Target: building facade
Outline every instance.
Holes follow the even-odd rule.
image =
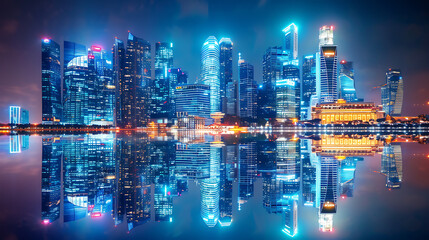
[[[210,86],[210,108],[211,113],[219,112],[221,107],[220,88],[220,64],[219,60],[220,52],[219,44],[215,36],[209,36],[202,46],[201,55],[201,75],[202,83],[206,85]]]
[[[383,109],[387,115],[394,116],[401,116],[403,103],[404,88],[404,84],[400,69],[390,69],[386,73],[386,83],[382,86],[381,91]]]
[[[316,59],[314,54],[309,55],[305,55],[303,58],[302,67],[301,90],[301,120],[308,120],[311,116],[311,100],[312,96],[316,96]]]
[[[254,66],[240,58],[239,61],[239,116],[242,118],[256,118],[256,110],[257,106],[256,97],[256,85],[254,79]]]
[[[342,99],[346,100],[348,102],[356,102],[357,100],[356,90],[355,85],[355,79],[354,75],[353,62],[342,60],[340,61],[339,70],[338,82],[339,86],[339,98]]]
[[[169,71],[173,66],[173,44],[164,42],[157,42],[155,45],[155,77],[151,86],[151,118],[165,118],[172,117],[173,113],[171,110],[170,92],[169,75],[170,77]]]
[[[221,106],[221,110],[223,113],[227,113],[227,102],[232,100],[229,100],[227,95],[228,89],[228,84],[233,81],[233,64],[232,57],[233,43],[230,38],[221,38],[219,42],[220,50],[220,90]]]
[[[299,68],[293,64],[289,64],[284,66],[283,79],[277,80],[276,85],[276,115],[277,119],[287,120],[296,119],[300,119],[300,91],[299,84],[300,86],[299,77]]]
[[[42,39],[42,61],[41,59],[42,67],[42,124],[50,124],[59,123],[62,119],[62,113],[63,111],[61,95],[61,67],[60,48],[59,44],[52,40],[47,38]]]
[[[190,84],[188,85],[177,86],[175,91],[176,95],[175,102],[176,100],[176,114],[183,113],[187,113],[187,116],[195,116],[207,118],[210,118],[210,86],[199,84]]]

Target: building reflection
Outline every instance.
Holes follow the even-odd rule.
[[[76,221],[85,218],[100,218],[111,215],[115,225],[126,224],[128,231],[149,222],[174,222],[174,199],[180,197],[188,192],[188,184],[193,181],[200,189],[200,217],[207,227],[227,227],[233,224],[233,209],[249,210],[246,203],[255,200],[256,182],[261,180],[262,188],[262,205],[267,213],[281,216],[282,221],[277,228],[291,238],[298,234],[298,212],[301,207],[313,208],[317,209],[317,217],[320,231],[327,232],[333,231],[335,215],[340,210],[338,206],[339,199],[346,199],[354,196],[356,169],[361,161],[366,157],[381,154],[381,172],[386,178],[386,188],[391,189],[400,188],[402,181],[402,157],[400,144],[394,141],[368,136],[323,135],[298,139],[294,136],[257,136],[245,135],[230,137],[213,136],[205,134],[183,133],[174,136],[127,132],[119,134],[91,135],[71,135],[42,137],[42,196],[41,219],[43,224],[50,224],[60,219],[64,222]]]

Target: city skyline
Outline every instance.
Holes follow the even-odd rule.
[[[2,30],[6,37],[0,44],[2,57],[0,67],[2,75],[0,81],[3,86],[0,96],[0,122],[7,122],[8,116],[7,110],[9,105],[17,105],[30,110],[30,122],[41,122],[40,40],[44,37],[49,37],[59,43],[67,40],[88,46],[99,45],[109,52],[115,36],[122,40],[126,40],[127,29],[151,43],[162,42],[174,42],[174,65],[188,71],[190,83],[194,82],[199,73],[199,49],[207,36],[213,35],[220,39],[226,36],[234,42],[233,63],[237,61],[237,53],[241,52],[255,67],[255,81],[262,83],[262,55],[269,46],[281,46],[284,42],[282,30],[292,22],[299,28],[298,60],[304,55],[311,54],[317,51],[318,29],[323,25],[335,25],[334,42],[338,47],[338,60],[346,59],[354,63],[357,96],[380,104],[380,98],[372,92],[380,90],[371,88],[385,83],[385,73],[388,68],[400,68],[405,81],[403,114],[414,115],[427,112],[426,86],[419,86],[419,82],[424,82],[427,70],[423,63],[426,45],[420,43],[427,31],[428,24],[421,20],[423,12],[418,11],[407,19],[394,19],[382,20],[382,16],[386,16],[390,12],[398,12],[399,8],[391,4],[379,12],[379,16],[372,10],[365,10],[369,14],[364,24],[353,24],[361,15],[344,11],[345,8],[333,3],[330,10],[327,6],[320,7],[320,12],[303,8],[302,4],[296,3],[285,12],[280,11],[285,3],[269,1],[248,2],[248,11],[266,15],[267,19],[258,24],[248,16],[241,16],[237,13],[239,4],[231,3],[231,12],[225,13],[220,8],[221,3],[199,1],[193,5],[188,1],[181,1],[161,8],[162,3],[147,3],[136,10],[127,9],[124,4],[121,11],[113,12],[110,3],[103,7],[96,8],[90,4],[77,3],[69,15],[59,16],[55,15],[67,6],[61,5],[42,3],[42,8],[31,8],[31,3],[21,8],[15,8],[13,12],[20,13],[16,19],[9,14],[3,15],[4,22]],[[136,23],[138,9],[144,12],[153,8],[153,13],[144,17],[160,21],[149,21],[156,24]],[[82,24],[94,17],[86,9],[98,12],[101,19],[85,27]],[[29,21],[28,16],[38,16],[32,28],[27,31],[24,23]],[[154,14],[163,10],[173,12],[172,16],[162,19]],[[81,20],[71,24],[72,16],[83,10]],[[188,28],[193,20],[201,20],[194,29]],[[404,33],[394,34],[397,26],[405,28]],[[125,13],[130,13],[130,18],[118,19]],[[155,27],[162,26],[169,26],[162,32]],[[216,21],[220,14],[226,14],[224,19]],[[17,66],[25,66],[26,71],[17,70]],[[243,21],[247,21],[244,27],[238,28]],[[405,10],[415,10],[414,7],[408,6]],[[238,79],[234,68],[233,79]],[[29,87],[25,89],[18,87],[24,84]],[[152,45],[152,60],[155,51]],[[232,20],[231,24],[227,24],[227,20]],[[411,42],[416,44],[409,48]],[[327,12],[333,13],[328,17]]]

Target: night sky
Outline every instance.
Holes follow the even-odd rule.
[[[429,99],[429,65],[428,61],[429,47],[429,19],[424,1],[356,1],[352,3],[348,1],[278,1],[268,0],[214,1],[192,0],[111,1],[17,1],[1,0],[0,8],[0,122],[8,122],[8,105],[19,105],[30,110],[30,122],[41,122],[41,38],[49,37],[62,45],[64,40],[74,41],[88,46],[96,44],[110,50],[115,36],[125,41],[128,29],[136,36],[146,39],[152,43],[163,41],[174,43],[174,66],[189,72],[191,83],[199,76],[200,62],[200,49],[205,39],[210,35],[214,35],[219,39],[223,37],[230,37],[234,43],[234,62],[236,62],[238,52],[242,52],[242,57],[255,66],[255,80],[262,82],[262,57],[268,46],[281,46],[283,42],[282,29],[293,22],[299,27],[299,56],[316,52],[318,47],[318,30],[321,25],[335,25],[334,42],[338,47],[339,58],[354,62],[358,98],[363,96],[366,101],[375,101],[379,103],[378,89],[372,89],[385,81],[385,71],[390,67],[402,69],[404,79],[405,90],[403,115],[416,115],[422,113],[429,113],[429,106],[425,104]]]

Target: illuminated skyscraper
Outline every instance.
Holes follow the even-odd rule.
[[[345,60],[341,60],[343,61],[340,61],[339,70],[338,83],[340,88],[339,93],[339,98],[342,99],[346,100],[347,102],[351,102],[358,101],[357,98],[355,86],[354,74],[353,63]]]
[[[121,80],[120,87],[120,91],[123,96],[121,99],[121,114],[122,118],[120,127],[129,128],[143,127],[148,122],[149,116],[149,90],[151,62],[151,46],[149,42],[140,38],[134,36],[133,34],[129,33],[125,56],[125,61],[124,74]]]
[[[155,45],[155,77],[151,86],[151,118],[164,118],[171,117],[175,114],[171,111],[169,91],[170,93],[169,73],[170,70],[173,66],[173,44],[164,42],[157,42]]]
[[[296,65],[290,64],[285,65],[283,71],[283,79],[277,80],[276,85],[276,118],[287,120],[288,119],[299,119],[300,115],[300,92],[299,69]]]
[[[206,143],[182,143],[178,142],[176,146],[176,175],[179,179],[186,180],[197,180],[207,178],[210,176],[210,149],[210,145]]]
[[[42,39],[42,61],[41,59],[42,67],[42,124],[48,124],[59,123],[62,119],[62,113],[61,84],[61,77],[60,48],[59,44],[52,40],[47,38]]]
[[[319,103],[329,103],[334,102],[338,99],[337,76],[337,46],[333,45],[333,27],[324,26],[320,28],[319,35],[319,51],[316,55],[316,89]]]
[[[381,91],[383,109],[387,115],[394,116],[400,116],[402,112],[403,101],[404,89],[404,84],[400,69],[393,69],[389,68],[389,69],[386,73],[386,84],[382,86]]]
[[[170,118],[175,118],[176,116],[176,87],[179,86],[184,85],[188,83],[188,76],[187,72],[183,71],[179,68],[171,68],[173,69],[169,69],[169,89],[170,109]]]
[[[236,161],[236,145],[222,146],[222,160],[220,166],[220,198],[219,205],[220,211],[219,224],[222,226],[230,226],[232,222],[232,199],[233,177],[234,170],[233,166]]]
[[[10,124],[29,124],[29,114],[28,110],[24,109],[19,106],[10,106],[9,109],[9,120]]]
[[[210,86],[210,113],[220,112],[221,97],[220,99],[220,61],[219,63],[220,51],[219,44],[217,40],[214,36],[209,36],[202,46],[201,55],[201,75],[202,83],[206,85]]]
[[[402,156],[401,145],[387,144],[383,150],[381,164],[381,173],[386,175],[386,187],[389,189],[400,189],[402,182],[402,177],[403,173],[402,168]]]
[[[305,55],[303,58],[302,68],[301,91],[301,119],[306,120],[311,118],[311,97],[316,95],[316,63],[315,54]]]
[[[247,202],[247,200],[254,196],[254,183],[257,172],[256,147],[256,143],[254,142],[239,144],[238,159],[237,175],[238,183],[238,210],[241,210],[241,205]]]
[[[282,30],[285,34],[285,50],[288,56],[289,60],[290,61],[298,59],[298,30],[297,26],[293,23]]]
[[[125,65],[125,47],[123,41],[119,40],[120,39],[115,38],[115,42],[112,48],[113,58],[113,77],[115,84],[115,113],[115,126],[122,126],[121,120],[124,118],[122,110],[123,108],[122,103],[125,99],[125,94],[121,94],[124,89],[122,86],[123,82]]]
[[[200,84],[188,84],[190,85],[177,86],[175,91],[176,93],[175,101],[176,105],[176,113],[187,113],[188,116],[197,116],[206,118],[210,118],[210,87],[206,85]]]
[[[232,100],[227,98],[228,84],[233,82],[233,71],[232,54],[233,44],[230,38],[221,38],[219,42],[220,48],[220,89],[221,105],[221,109],[223,113],[227,113],[227,102]]]
[[[64,41],[64,64],[63,105],[64,109],[63,114],[64,123],[69,124],[90,124],[90,116],[88,110],[89,104],[88,77],[89,73],[88,64],[88,53],[86,47],[83,45],[77,44],[73,42]]]
[[[254,66],[242,59],[239,54],[239,111],[239,116],[243,118],[256,118],[257,103],[256,88],[256,84],[254,80]]]

